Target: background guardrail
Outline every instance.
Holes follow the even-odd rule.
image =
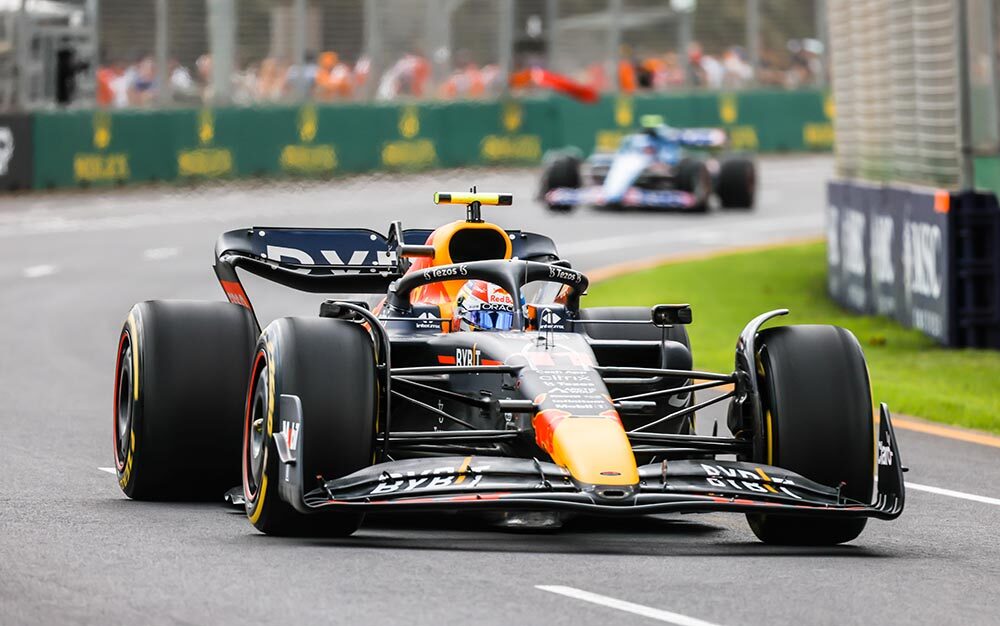
[[[956,347],[1000,348],[1000,255],[1000,207],[994,194],[979,192],[953,192],[922,187],[905,187],[841,180],[828,183],[828,293],[842,305],[861,314],[882,314],[921,331],[945,345]]]
[[[546,150],[572,145],[586,151],[615,148],[621,137],[634,129],[641,114],[658,113],[674,126],[722,126],[730,132],[733,149],[751,151],[828,150],[832,143],[832,105],[824,91],[751,91],[735,93],[692,93],[663,96],[607,96],[591,106],[560,97],[484,102],[314,105],[243,108],[41,112],[33,114],[33,187],[48,188],[154,181],[257,176],[325,176],[368,171],[539,163]]]

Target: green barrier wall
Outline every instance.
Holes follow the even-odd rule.
[[[289,176],[327,177],[339,174],[381,170],[411,170],[443,167],[538,164],[547,150],[574,145],[585,152],[615,149],[622,136],[634,129],[643,114],[659,114],[675,126],[722,126],[729,131],[733,149],[752,151],[830,150],[832,143],[832,104],[827,94],[819,91],[781,92],[753,91],[734,93],[683,93],[670,95],[606,97],[591,106],[560,97],[503,101],[397,105],[324,105],[116,112],[92,111],[39,113],[34,116],[34,186],[43,188],[257,176],[266,177]]]

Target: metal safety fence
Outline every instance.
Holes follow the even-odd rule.
[[[29,109],[56,105],[101,106],[112,108],[283,102],[491,98],[508,93],[516,72],[543,67],[602,92],[661,92],[680,89],[796,88],[821,86],[827,82],[825,0],[0,0],[0,108]],[[30,58],[36,69],[31,80],[24,80],[23,60]]]
[[[887,315],[949,346],[1000,349],[1000,208],[996,194],[1000,189],[1000,128],[998,124],[998,62],[1000,25],[996,0],[829,0],[829,24],[835,113],[835,148],[838,179],[828,184],[828,291],[841,305],[861,313]]]

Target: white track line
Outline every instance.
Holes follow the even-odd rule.
[[[57,269],[54,265],[43,264],[43,265],[30,266],[24,269],[23,272],[24,277],[29,278],[38,278],[54,274]]]
[[[712,623],[680,614],[645,606],[561,585],[535,585],[537,589],[592,603],[660,621],[682,626],[717,626]]]
[[[983,496],[957,491],[913,483],[906,480],[905,485],[906,488],[955,498],[993,505],[1000,506],[1000,499]]]
[[[98,467],[97,469],[104,472],[117,475],[117,472],[115,468],[111,467]]]

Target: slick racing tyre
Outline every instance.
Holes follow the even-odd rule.
[[[680,161],[677,167],[676,184],[678,190],[691,193],[695,198],[695,204],[688,210],[696,212],[705,212],[709,210],[709,204],[712,191],[712,177],[705,163],[695,159],[685,158]]]
[[[759,351],[758,376],[764,423],[755,441],[755,461],[790,470],[819,483],[833,487],[842,485],[841,496],[868,504],[872,499],[876,455],[873,407],[866,362],[859,343],[849,331],[835,326],[803,325],[772,328],[761,331],[758,340]],[[794,545],[831,545],[851,541],[865,528],[866,518],[828,518],[749,514],[748,521],[756,536],[766,543]]]
[[[221,302],[149,301],[134,305],[120,334],[116,365],[113,426],[115,463],[120,487],[128,497],[141,500],[221,499],[226,490],[239,483],[239,464],[245,392],[257,326],[248,308]]]
[[[740,157],[732,157],[722,161],[719,171],[716,190],[722,208],[729,209],[748,209],[753,208],[755,200],[756,182],[756,171],[754,162],[748,158]]]
[[[264,330],[256,347],[246,401],[243,441],[243,480],[246,514],[255,527],[265,534],[289,536],[348,536],[359,528],[363,515],[351,512],[300,513],[280,497],[278,490],[281,466],[273,436],[282,431],[282,395],[297,396],[301,404],[302,436],[296,443],[299,452],[306,492],[320,485],[318,476],[328,479],[342,477],[372,464],[376,425],[377,389],[374,345],[368,331],[358,323],[328,318],[283,318],[275,321]]]
[[[595,347],[595,351],[602,360],[601,365],[659,367],[671,369],[690,369],[692,365],[690,342],[685,325],[677,325],[664,329],[648,324],[628,323],[638,321],[649,321],[651,313],[649,307],[592,307],[580,309],[580,320],[623,320],[622,324],[581,324],[583,332],[592,338],[598,340],[625,341],[659,341],[664,337],[668,342],[662,346],[659,362],[637,363],[633,352],[624,352],[611,362],[612,354]],[[653,427],[649,432],[681,434],[694,434],[694,414],[688,414]],[[691,405],[694,399],[693,392],[678,396],[664,396],[658,399],[657,415],[665,415]],[[664,387],[659,381],[647,387],[636,385],[621,386],[620,390],[617,385],[609,384],[611,396],[649,392]],[[625,424],[626,428],[636,427],[650,419]],[[678,386],[684,384],[686,380],[677,378],[669,386]]]
[[[545,199],[546,192],[558,188],[571,188],[576,189],[581,187],[580,159],[570,154],[557,154],[545,167],[541,189],[542,199],[550,210],[554,212],[568,212],[574,209],[576,205],[568,204],[550,204]]]

